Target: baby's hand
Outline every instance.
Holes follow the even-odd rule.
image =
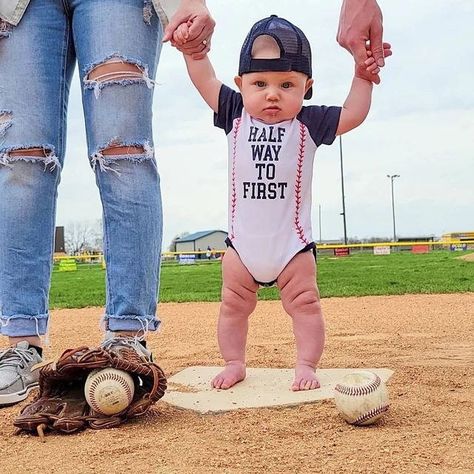
[[[191,21],[187,21],[189,22],[181,23],[174,32],[172,37],[171,42],[173,46],[182,46],[186,43],[189,36],[189,28],[191,25]]]
[[[359,66],[356,64],[355,72],[355,76],[365,80],[367,80],[376,84],[380,83],[379,71],[380,73],[380,68],[377,64],[373,56],[368,44],[366,46],[367,58],[364,63],[364,67]],[[391,45],[388,43],[383,43],[384,59],[392,55]]]

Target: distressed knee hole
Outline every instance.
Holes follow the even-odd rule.
[[[49,170],[52,171],[57,167],[61,167],[58,157],[54,154],[54,149],[49,147],[14,147],[16,148],[7,149],[0,152],[0,164],[8,167],[12,167],[12,164],[20,161],[32,163],[40,163],[44,165],[45,171],[49,166]]]
[[[139,146],[111,146],[101,151],[103,155],[113,156],[114,155],[133,155],[142,154],[146,152],[143,146],[137,147]]]
[[[31,148],[19,149],[13,150],[8,153],[9,156],[16,157],[37,157],[46,158],[51,152],[51,150],[47,150],[37,147],[39,148]]]
[[[99,65],[92,69],[86,77],[86,80],[102,82],[119,80],[124,79],[142,79],[144,72],[138,65],[125,62],[119,59],[111,59]]]
[[[113,55],[102,62],[97,64],[91,65],[84,77],[84,87],[87,89],[93,89],[97,99],[99,97],[101,89],[107,86],[114,85],[128,86],[128,85],[141,83],[145,84],[148,88],[152,88],[154,84],[153,80],[149,78],[147,66],[140,64],[139,61],[128,60],[118,55]]]
[[[141,163],[148,160],[152,160],[154,156],[153,148],[150,146],[149,142],[125,144],[117,138],[115,138],[102,147],[95,153],[91,157],[91,164],[93,169],[95,170],[98,164],[100,170],[104,172],[110,170],[120,175],[119,169],[114,168],[120,160],[126,160],[135,163]]]

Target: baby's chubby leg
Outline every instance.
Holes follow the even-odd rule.
[[[256,294],[258,286],[234,249],[228,248],[222,262],[222,274],[223,278],[222,299],[218,323],[218,338],[219,348],[226,365],[224,369],[212,380],[211,384],[214,388],[228,389],[246,377],[245,352],[248,327],[248,318],[255,308],[257,300]]]
[[[296,255],[288,264],[279,276],[277,283],[280,290],[282,303],[285,310],[292,318],[297,352],[297,359],[295,367],[295,378],[291,388],[295,391],[315,389],[320,386],[315,373],[316,367],[323,352],[325,335],[324,324],[320,303],[319,293],[316,283],[316,267],[314,255],[308,251]]]

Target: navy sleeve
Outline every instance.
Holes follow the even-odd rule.
[[[234,119],[241,116],[243,107],[243,103],[241,94],[223,84],[220,90],[219,95],[218,112],[214,114],[214,126],[224,129],[226,134],[229,134],[232,129]]]
[[[317,146],[324,144],[328,145],[332,144],[336,137],[336,133],[339,122],[341,110],[341,107],[335,106],[309,106],[303,107],[297,117],[297,119],[307,127],[313,140]]]

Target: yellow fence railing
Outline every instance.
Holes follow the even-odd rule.
[[[58,263],[62,260],[73,259],[77,261],[85,261],[89,260],[92,263],[101,263],[104,259],[104,255],[102,254],[90,254],[92,255],[87,254],[75,255],[59,254],[55,254],[53,257],[53,262]]]
[[[448,247],[451,245],[459,245],[468,244],[474,245],[474,240],[465,241],[455,240],[449,241],[420,241],[398,242],[382,242],[370,243],[346,244],[342,243],[332,244],[320,244],[316,243],[316,247],[319,249],[332,249],[344,247],[353,248],[369,248],[389,246],[392,247],[411,247],[420,245],[424,245],[442,247]]]
[[[399,242],[381,242],[369,243],[347,244],[342,243],[320,244],[316,242],[316,248],[322,250],[326,249],[349,248],[369,248],[389,246],[390,247],[406,247],[422,245],[427,245],[431,247],[448,247],[451,245],[464,245],[462,244],[474,245],[474,240],[451,240],[447,241],[421,241]],[[162,256],[190,255],[206,254],[206,251],[183,251],[179,252],[163,252]],[[213,250],[212,254],[221,254],[225,252],[225,250]]]
[[[424,246],[444,248],[448,248],[452,245],[458,246],[467,244],[469,250],[474,250],[474,240],[444,240],[440,241],[421,241],[399,242],[385,242],[365,243],[349,244],[339,243],[323,244],[315,243],[318,250],[345,248],[359,249],[379,247],[407,247]],[[69,259],[73,258],[77,261],[81,261],[95,263],[104,263],[104,258],[103,254],[84,254],[82,255],[54,255],[54,262],[56,263],[63,259]],[[205,258],[207,251],[183,251],[179,252],[163,252],[162,257],[174,257],[180,255],[201,255]],[[225,254],[225,248],[211,251],[212,256]]]

